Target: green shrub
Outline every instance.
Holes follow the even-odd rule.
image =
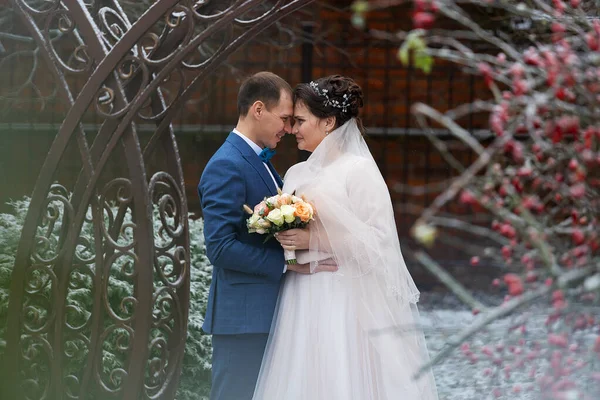
[[[212,351],[210,336],[203,334],[201,328],[206,308],[212,272],[212,267],[206,255],[203,231],[203,221],[199,219],[188,219],[190,230],[190,256],[191,264],[190,299],[187,337],[181,377],[177,396],[177,400],[198,400],[207,398],[210,387],[210,375]],[[13,209],[12,214],[0,214],[0,361],[5,350],[5,338],[11,277],[18,245],[30,200],[26,198],[9,203]],[[87,274],[74,271],[71,275],[70,288],[67,295],[67,302],[70,307],[67,318],[70,323],[77,324],[87,320],[93,302],[91,277]],[[133,284],[123,271],[127,271],[127,265],[131,260],[121,256],[111,267],[108,289],[109,302],[114,310],[119,310],[126,315],[128,310],[121,308],[121,300],[126,296],[133,294]],[[109,336],[103,345],[103,356],[102,365],[106,374],[113,369],[124,365],[124,357],[117,349],[118,334]],[[65,345],[73,355],[66,366],[67,372],[76,372],[87,360],[87,348],[74,341],[68,341]],[[82,227],[81,238],[87,239],[88,243],[78,247],[78,253],[85,257],[93,257],[93,224],[87,223]],[[50,252],[56,244],[61,227],[58,221],[52,228],[46,251]],[[160,231],[161,223],[155,210],[154,226],[155,242],[161,243]],[[50,285],[46,285],[41,293],[45,301],[50,301]],[[119,240],[127,240],[131,232],[124,231]],[[154,280],[156,287],[163,285],[155,274]],[[44,307],[39,307],[42,314]]]

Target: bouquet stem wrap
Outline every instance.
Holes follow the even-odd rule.
[[[286,263],[286,264],[291,265],[297,264],[297,262],[295,250],[290,250],[284,249],[284,255]]]

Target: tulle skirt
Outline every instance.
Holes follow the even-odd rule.
[[[434,380],[431,372],[416,382],[412,377],[417,368],[427,361],[426,349],[420,332],[410,329],[406,335],[394,331],[382,332],[369,332],[362,328],[352,291],[338,273],[323,272],[311,275],[305,275],[289,272],[282,287],[274,320],[254,395],[253,400],[431,400],[438,399]],[[414,328],[414,314],[408,309],[404,320]]]

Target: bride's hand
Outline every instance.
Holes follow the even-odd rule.
[[[275,238],[277,239],[284,249],[289,250],[304,250],[309,248],[310,238],[310,233],[308,229],[292,229],[280,232],[275,234]]]
[[[311,274],[310,269],[310,264],[296,264],[292,265],[288,265],[288,271],[292,271],[303,274]],[[324,264],[320,263],[316,268],[313,273],[326,272],[335,272],[338,270],[338,266],[334,264]]]

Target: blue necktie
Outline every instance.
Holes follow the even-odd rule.
[[[268,148],[264,148],[259,155],[260,159],[265,163],[268,163],[269,161],[273,156],[276,152],[277,151]]]

